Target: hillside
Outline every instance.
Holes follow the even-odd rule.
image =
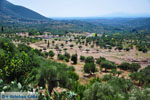
[[[0,17],[8,18],[13,19],[18,19],[16,18],[25,19],[29,19],[32,20],[30,19],[35,20],[46,20],[47,18],[29,9],[24,7],[15,5],[5,0],[0,0]]]
[[[150,18],[148,17],[142,18],[143,17],[139,18],[95,18],[81,19],[82,21],[91,22],[89,23],[100,25],[98,24],[102,25],[101,24],[116,28],[117,29],[128,29],[133,30],[131,29],[142,30],[150,30]]]
[[[146,30],[150,31],[150,18],[106,18],[87,18],[81,19],[83,18],[73,19],[68,20],[64,19],[59,20],[53,19],[53,20],[49,18],[49,19],[27,8],[21,6],[15,5],[5,0],[0,0],[0,27],[3,26],[5,27],[5,32],[8,33],[6,32],[13,33],[11,32],[30,31],[38,31],[42,32],[47,31],[51,32],[55,34],[63,34],[67,32],[80,33],[84,32],[88,32],[93,33],[93,32],[98,33],[114,33],[118,32],[123,33],[127,33],[134,32],[131,30],[136,30],[135,32],[139,31],[140,30]]]

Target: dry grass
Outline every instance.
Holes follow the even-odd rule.
[[[53,50],[54,51],[56,55],[54,56],[54,60],[55,60],[61,63],[65,63],[69,66],[73,64],[70,62],[58,61],[57,59],[57,55],[59,52],[54,49],[56,44],[60,46],[58,47],[63,51],[60,53],[64,54],[64,53],[63,49],[66,48],[67,48],[67,51],[65,51],[71,54],[71,55],[77,53],[78,55],[78,59],[81,55],[86,57],[91,56],[93,56],[95,58],[104,57],[109,60],[115,62],[117,64],[119,64],[123,62],[127,62],[131,63],[132,60],[136,60],[140,62],[137,63],[141,64],[142,67],[144,67],[148,65],[150,65],[150,52],[146,53],[143,53],[136,50],[135,46],[134,45],[133,49],[128,52],[126,51],[120,51],[122,52],[116,51],[113,47],[112,50],[101,49],[97,47],[92,48],[89,46],[82,45],[82,49],[81,50],[78,48],[79,44],[78,45],[74,42],[76,41],[70,42],[69,41],[67,45],[65,42],[66,41],[55,41],[55,45],[53,47],[52,42],[52,40],[50,40],[50,48],[46,50],[47,52],[51,50]],[[85,72],[84,74],[83,69],[84,63],[78,60],[78,64],[72,66],[74,66],[76,70],[76,72],[79,76],[80,77],[79,80],[81,84],[86,84],[89,80],[90,78],[85,77]],[[42,41],[35,43],[29,45],[33,48],[40,49],[46,48],[47,46],[44,41]],[[109,74],[108,73],[100,72],[96,72],[95,75],[96,76],[102,78],[105,74]],[[125,71],[119,76],[125,76],[123,77],[128,78],[129,72]],[[71,50],[70,46],[72,43],[74,46]],[[61,45],[62,42],[64,45],[64,47],[63,48],[59,45]],[[84,50],[89,49],[90,51],[88,53]],[[145,60],[149,62],[141,62]],[[100,51],[98,52],[97,53],[97,48]],[[98,64],[97,67],[98,68],[99,68]],[[118,68],[117,70],[119,70]]]

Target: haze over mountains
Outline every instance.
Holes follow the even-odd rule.
[[[29,29],[33,30],[32,29],[39,31],[50,31],[54,32],[61,33],[68,31],[73,32],[91,32],[102,33],[106,32],[110,33],[119,32],[132,32],[132,30],[150,30],[150,19],[149,14],[145,14],[137,15],[131,14],[129,19],[126,17],[130,15],[124,14],[116,14],[108,15],[102,18],[98,17],[84,17],[72,18],[47,18],[41,15],[36,12],[29,9],[21,6],[15,5],[5,0],[0,0],[0,26],[9,26],[13,27],[8,29],[10,32],[10,30],[14,31],[14,28],[15,27],[16,27],[18,31],[24,31]],[[141,18],[133,18],[133,16],[139,17],[143,17]],[[122,18],[117,18],[117,16],[122,16]],[[29,24],[32,24],[32,26],[29,26]]]

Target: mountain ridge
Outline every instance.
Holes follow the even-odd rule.
[[[48,20],[48,18],[47,18],[42,15],[41,15],[38,13],[34,11],[29,9],[22,6],[15,5],[11,3],[6,0],[0,0],[0,15],[4,17],[21,18],[25,19],[40,20]]]

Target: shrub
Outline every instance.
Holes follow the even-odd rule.
[[[124,62],[122,63],[117,67],[123,70],[128,70],[130,66],[130,64],[126,62]]]
[[[58,59],[60,60],[64,60],[65,58],[65,56],[61,54],[58,54]]]
[[[68,74],[69,78],[70,78],[76,81],[79,79],[79,75],[72,71],[68,71]]]
[[[96,65],[93,63],[85,63],[84,68],[84,72],[86,73],[90,73],[90,74],[95,72],[96,70]]]
[[[72,71],[76,71],[75,70],[74,66],[69,66],[68,70]]]
[[[93,56],[90,56],[85,59],[85,63],[94,63],[94,59]]]
[[[53,51],[49,51],[49,55],[50,57],[54,57],[55,53]]]
[[[69,59],[66,57],[63,59],[67,62],[69,62]]]
[[[130,71],[134,72],[132,71],[138,71],[141,67],[141,65],[136,63],[132,63],[131,65],[130,63]]]
[[[68,58],[69,60],[70,58],[70,54],[66,52],[65,52],[64,56]]]
[[[73,54],[75,55],[72,55],[71,59],[73,62],[73,64],[77,64],[77,54]]]
[[[116,67],[116,66],[113,62],[107,61],[102,61],[101,63],[101,67],[106,69],[104,70],[107,71],[107,69],[115,69]]]
[[[99,57],[96,62],[96,63],[100,65],[102,61],[103,61],[107,60],[103,57]]]
[[[85,56],[80,56],[80,61],[85,61]]]
[[[108,75],[104,75],[102,79],[103,81],[107,81],[112,79],[113,76],[110,74]]]

